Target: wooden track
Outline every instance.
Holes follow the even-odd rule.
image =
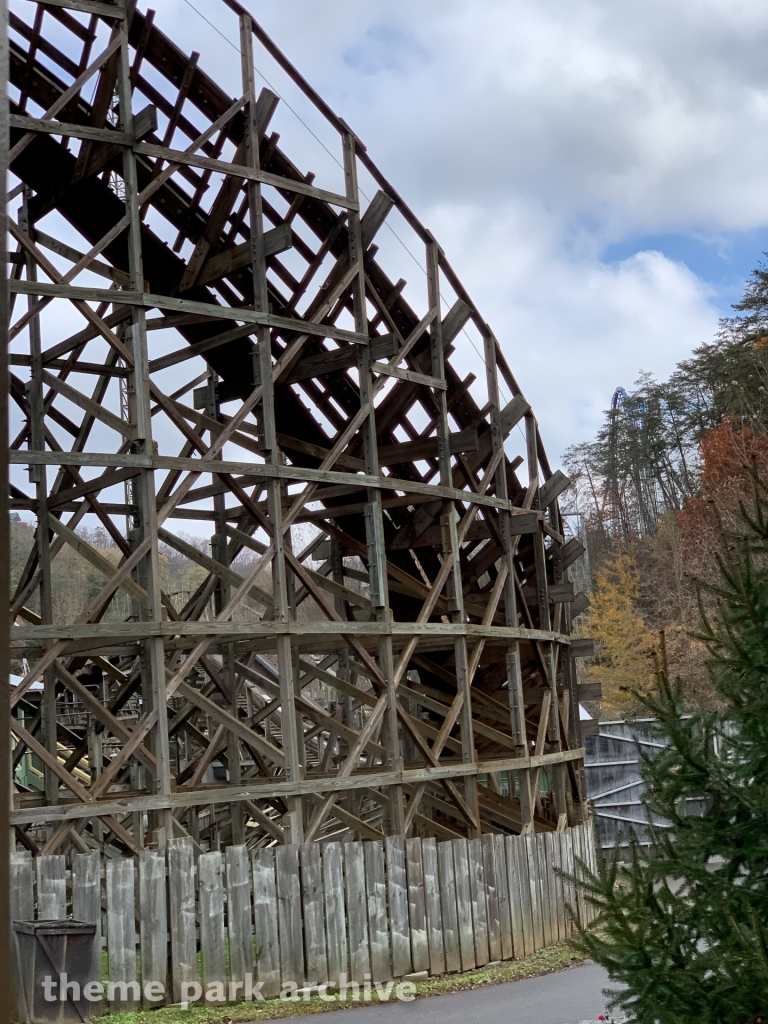
[[[18,841],[37,852],[113,844],[124,853],[185,833],[202,843],[262,843],[399,834],[446,837],[547,830],[585,819],[575,660],[590,644],[571,639],[574,595],[567,568],[582,552],[577,540],[565,541],[557,500],[569,481],[549,466],[535,419],[491,331],[433,238],[377,169],[359,139],[321,100],[235,0],[219,6],[240,32],[242,94],[232,98],[204,71],[205,56],[184,54],[162,31],[162,18],[120,2],[16,3],[10,16],[11,173],[9,213],[12,509],[37,516],[36,542],[12,596],[13,640],[30,669],[12,695],[16,764],[29,749],[45,781],[41,791],[17,783],[13,819]],[[339,191],[322,189],[284,153],[270,123],[281,114],[279,97],[254,85],[254,46],[274,59],[339,135]],[[103,574],[103,588],[73,623],[54,620],[50,565],[66,544]],[[389,216],[422,248],[414,287],[387,271],[376,242]],[[170,548],[204,569],[203,582],[185,599],[162,591],[161,555]],[[112,561],[77,532],[84,525],[104,527],[116,547]],[[461,378],[455,353],[473,340],[477,373]],[[189,529],[213,535],[209,553],[179,535]],[[358,172],[378,188],[369,201],[358,188]],[[526,455],[514,458],[513,430]]]

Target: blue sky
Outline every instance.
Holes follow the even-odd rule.
[[[768,242],[768,5],[751,0],[524,0],[315,0],[245,0],[247,6],[312,84],[365,142],[371,155],[434,234],[494,329],[541,424],[542,434],[555,461],[569,444],[592,436],[616,386],[630,387],[642,369],[662,378],[695,347],[711,338]],[[201,50],[201,64],[237,93],[236,20],[220,0],[162,0],[156,22],[187,50]],[[257,54],[257,68],[283,97],[272,124],[297,165],[318,172],[317,184],[339,188],[339,168],[317,140],[335,152],[339,143],[269,59]],[[419,293],[424,281],[395,236],[382,232],[382,258]],[[477,356],[460,345],[456,358],[472,369]],[[404,243],[414,244],[403,224],[392,221]]]
[[[607,245],[600,256],[608,264],[619,263],[641,251],[659,251],[668,259],[685,265],[700,279],[712,288],[711,300],[724,317],[733,315],[732,304],[739,302],[743,294],[744,284],[759,261],[764,260],[763,250],[768,248],[768,231],[761,228],[749,231],[714,234],[703,232],[655,234],[632,236]]]

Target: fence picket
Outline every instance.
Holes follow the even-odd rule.
[[[585,824],[586,859],[592,872],[597,873],[597,840],[594,817],[590,817]],[[588,909],[589,922],[594,920],[598,912],[596,908],[589,904]]]
[[[324,845],[322,856],[323,885],[325,900],[325,918],[327,942],[328,977],[332,984],[337,984],[341,974],[348,972],[348,953],[343,873],[343,845],[337,841]]]
[[[563,941],[565,936],[563,885],[559,871],[561,867],[560,832],[553,832],[549,834],[551,872],[550,879],[550,898],[552,903],[556,934],[556,941]]]
[[[141,969],[143,993],[145,1007],[157,1007],[166,1002],[168,963],[168,928],[166,870],[165,859],[161,853],[146,850],[139,856],[139,889]],[[147,990],[148,984],[153,984],[156,991],[164,993],[161,999],[150,999]]]
[[[10,881],[11,921],[34,921],[34,881],[32,855],[28,850],[23,851],[12,851],[10,861]]]
[[[450,842],[453,851],[455,892],[457,909],[458,935],[462,971],[473,969],[477,964],[473,928],[473,906],[470,874],[471,870],[468,843],[466,839],[457,839]]]
[[[225,859],[227,882],[227,918],[229,943],[230,977],[233,985],[247,985],[248,978],[253,978],[253,932],[252,921],[250,875],[247,848],[243,845],[228,847],[225,852]]]
[[[429,969],[432,974],[443,974],[446,970],[446,963],[438,863],[437,845],[434,838],[426,838],[421,841],[422,866],[424,886],[425,914],[426,918],[429,955]]]
[[[195,916],[194,858],[192,840],[186,838],[170,839],[167,845],[172,977],[173,1001],[180,1002],[182,998],[182,985],[198,981]]]
[[[367,903],[365,885],[365,873],[363,849],[363,843],[359,842],[344,844],[344,853],[346,884],[346,895],[349,935],[350,979],[362,985],[364,974],[370,973],[370,958],[368,932]]]
[[[222,858],[219,850],[199,855],[198,862],[199,904],[200,918],[200,947],[202,963],[202,982],[205,990],[206,1002],[225,1002],[226,995],[224,896]]]
[[[499,906],[499,886],[496,871],[494,844],[494,835],[486,834],[481,839],[482,852],[485,881],[485,890],[487,913],[487,930],[488,956],[490,961],[497,961],[502,958],[501,941],[501,932]]]
[[[439,870],[439,879],[438,890],[440,895],[445,961],[445,969],[449,972],[461,971],[461,959],[459,943],[459,932],[453,850],[452,843],[448,841],[437,844],[437,858]]]
[[[482,841],[478,838],[468,841],[456,841],[464,843],[467,859],[466,877],[470,900],[471,911],[468,922],[463,924],[460,876],[461,852],[454,841],[454,855],[457,885],[457,899],[459,914],[460,937],[468,926],[470,939],[472,940],[473,960],[472,966],[482,966],[489,962],[488,945],[488,931],[486,889],[486,882],[483,861]],[[464,965],[465,957],[462,951],[462,961]]]
[[[262,983],[261,993],[266,997],[274,997],[280,993],[280,951],[278,933],[278,918],[274,852],[269,849],[255,851],[253,858],[253,896],[256,945],[256,968],[258,981]]]
[[[575,890],[574,884],[569,878],[564,881],[564,888],[566,931],[568,938],[572,935],[574,930],[573,915],[577,912]],[[562,833],[562,839],[563,847],[562,854],[564,870],[568,876],[572,876],[574,871],[573,850],[573,841],[570,829]]]
[[[536,947],[534,917],[534,908],[531,897],[531,891],[529,874],[528,843],[525,836],[520,836],[516,842],[516,853],[518,872],[525,941],[527,951],[526,955],[532,955],[535,951]]]
[[[540,832],[536,837],[536,848],[537,868],[541,905],[543,928],[543,944],[545,948],[557,941],[552,926],[552,910],[550,896],[550,875],[546,834]]]
[[[287,844],[276,848],[275,859],[278,901],[278,912],[281,964],[281,980],[283,985],[291,981],[301,987],[305,978],[302,927],[301,896],[299,865],[299,847],[295,844]]]
[[[300,848],[302,901],[303,911],[306,975],[308,982],[314,985],[327,983],[329,979],[326,945],[321,852],[318,844],[308,844]]]
[[[134,865],[131,859],[110,859],[106,864],[107,937],[110,992],[110,1009],[114,1012],[129,1012],[137,1007],[139,1000],[139,988],[136,972],[134,889]]]
[[[102,972],[101,965],[101,886],[100,874],[101,864],[98,850],[82,854],[72,854],[72,914],[73,920],[96,924],[96,939],[93,946],[93,954],[90,972],[90,980],[101,981]],[[99,1008],[91,1005],[91,1012],[95,1013]]]
[[[526,925],[524,917],[523,893],[518,851],[522,841],[520,837],[507,835],[504,839],[509,897],[511,930],[513,953],[515,959],[521,959],[527,956],[529,948],[526,939]]]
[[[392,972],[395,977],[400,977],[413,971],[412,966],[408,900],[405,859],[405,841],[400,837],[389,837],[384,841],[386,860],[386,873],[389,903],[389,912],[392,950]]]
[[[364,844],[364,856],[369,935],[371,958],[371,977],[373,981],[386,982],[392,977],[388,928],[387,927],[387,903],[383,843],[379,841],[369,841]]]
[[[552,872],[552,887],[554,894],[554,905],[558,937],[558,941],[564,941],[566,937],[565,928],[564,899],[563,880],[560,871],[562,871],[562,861],[561,832],[552,832],[550,836]]]
[[[425,884],[423,868],[421,840],[417,838],[406,840],[406,870],[408,890],[408,913],[409,917],[412,967],[414,972],[428,971],[430,966],[425,897]]]
[[[499,834],[493,834],[493,857],[498,897],[499,920],[501,951],[501,959],[508,960],[514,958],[514,948],[512,938],[510,896],[506,860],[505,836]]]
[[[573,841],[574,865],[575,871],[580,878],[583,872],[584,850],[584,833],[582,824],[575,828],[573,832]],[[577,914],[580,924],[584,927],[587,923],[587,903],[582,889],[577,886],[576,893]]]
[[[67,918],[66,889],[66,858],[62,855],[41,855],[36,858],[37,880],[37,916],[39,920],[63,920]]]
[[[527,875],[529,886],[533,942],[534,950],[537,951],[544,947],[544,937],[540,890],[538,879],[538,866],[536,834],[526,834],[524,838],[527,867]]]

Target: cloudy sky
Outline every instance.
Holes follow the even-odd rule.
[[[569,443],[591,437],[616,385],[630,387],[641,369],[663,376],[696,345],[711,338],[719,318],[739,296],[746,276],[768,246],[768,6],[751,0],[472,0],[245,0],[250,10],[307,78],[365,142],[371,155],[438,239],[494,330],[538,418],[550,452],[556,460]],[[201,50],[201,65],[237,90],[237,64],[230,40],[237,41],[236,20],[219,0],[162,0],[156,22],[184,48]],[[330,182],[336,170],[316,140],[287,108],[290,104],[325,145],[339,146],[267,59],[258,56],[257,66],[285,99],[273,124],[296,163]],[[397,277],[420,273],[400,249]]]

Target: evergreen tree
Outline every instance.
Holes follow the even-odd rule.
[[[596,875],[586,875],[581,883],[588,898],[600,911],[596,925],[581,934],[580,947],[626,987],[614,993],[612,1007],[622,1009],[635,1024],[759,1024],[768,1019],[768,502],[760,497],[752,514],[743,510],[738,536],[728,537],[718,585],[710,588],[717,612],[704,626],[701,637],[709,651],[708,671],[722,709],[683,716],[680,686],[660,670],[654,694],[639,699],[657,722],[656,731],[664,747],[641,761],[648,820],[666,819],[666,825],[651,825],[651,847],[641,847],[633,836],[627,863],[607,858]],[[700,802],[701,814],[687,813],[689,800]]]

